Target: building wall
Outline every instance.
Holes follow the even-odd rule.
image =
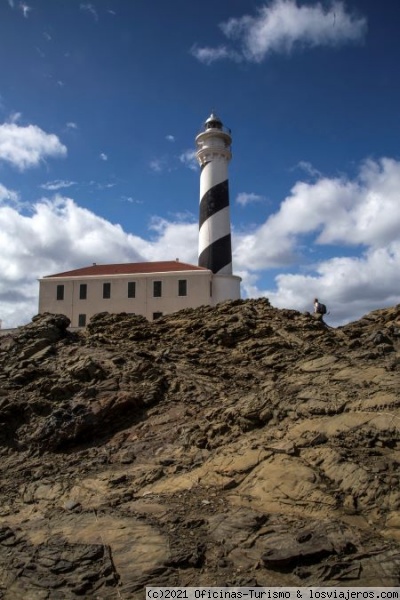
[[[215,274],[213,277],[213,281],[212,304],[214,306],[219,303],[228,300],[233,300],[240,299],[240,285],[241,279],[239,276],[229,275],[225,275]]]
[[[212,275],[209,271],[182,271],[171,273],[161,273],[91,277],[49,277],[40,280],[39,303],[39,313],[47,312],[65,314],[71,321],[71,327],[79,327],[79,315],[86,315],[86,324],[93,315],[100,312],[118,313],[122,312],[133,313],[144,316],[152,321],[155,313],[168,314],[184,308],[213,304],[210,294]],[[187,280],[187,296],[178,295],[178,280]],[[162,293],[161,297],[153,297],[153,285],[154,281],[161,281]],[[128,282],[136,282],[136,298],[128,298]],[[103,298],[103,283],[111,283],[111,298]],[[87,299],[80,299],[80,284],[87,284]],[[57,289],[60,285],[64,286],[64,300],[57,300]]]

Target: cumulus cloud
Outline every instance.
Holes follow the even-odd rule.
[[[389,158],[383,158],[377,161],[367,160],[362,164],[357,177],[352,180],[342,177],[328,179],[321,176],[315,183],[297,182],[276,213],[254,231],[238,235],[234,243],[236,264],[244,273],[244,286],[248,295],[263,295],[269,297],[273,304],[279,307],[285,306],[303,310],[310,309],[312,298],[316,296],[333,305],[332,322],[336,324],[356,318],[374,308],[400,303],[400,284],[396,273],[400,268],[400,213],[398,199],[398,191],[400,184],[400,162]],[[257,275],[271,268],[291,270],[296,272],[280,274],[275,278],[275,284],[266,289],[259,285]],[[303,256],[305,249],[317,254],[325,250],[335,249],[338,244],[342,245],[341,256],[310,262],[309,255]]]
[[[12,327],[28,321],[37,312],[38,298],[38,289],[37,278],[42,276],[95,262],[108,263],[111,255],[116,262],[144,260],[144,256],[140,251],[147,246],[140,239],[124,232],[120,225],[115,225],[87,210],[80,207],[71,199],[56,196],[53,200],[43,199],[32,206],[32,213],[27,215],[10,206],[0,206],[0,268],[2,275],[0,282],[0,316],[4,327]],[[18,303],[6,300],[5,294],[11,294],[13,299],[18,292],[23,295]]]
[[[259,202],[264,200],[264,197],[260,195],[254,193],[250,193],[242,192],[237,195],[236,199],[236,203],[244,207],[245,206],[252,203]]]
[[[343,177],[333,178],[320,177],[315,183],[298,182],[294,185],[289,196],[282,202],[278,211],[272,215],[255,231],[241,237],[237,252],[240,261],[254,265],[255,269],[285,267],[299,259],[298,250],[303,236],[311,236],[312,243],[318,246],[325,245],[344,244],[350,246],[378,247],[389,243],[398,238],[400,231],[400,212],[398,208],[398,191],[400,184],[400,163],[394,159],[384,158],[378,161],[367,160],[361,167],[357,178],[350,180]]]
[[[347,12],[343,3],[339,1],[332,1],[328,6],[321,3],[299,6],[296,0],[275,0],[271,3],[261,6],[255,16],[245,15],[239,18],[232,18],[220,25],[222,32],[236,47],[230,47],[225,44],[214,48],[194,46],[190,52],[200,61],[207,64],[223,59],[244,60],[257,63],[262,62],[270,53],[289,53],[300,47],[336,46],[348,43],[352,43],[362,40],[366,33],[367,23],[365,18]]]
[[[0,205],[0,270],[2,274],[0,281],[0,316],[4,327],[13,327],[29,321],[33,315],[37,313],[38,299],[38,285],[36,280],[42,276],[83,266],[95,262],[100,263],[174,259],[196,261],[196,241],[198,228],[197,224],[159,219],[154,219],[150,226],[150,239],[147,240],[124,231],[120,225],[114,224],[77,205],[72,199],[56,195],[53,199],[44,198],[34,204],[29,215],[24,214],[14,207]],[[18,295],[19,301],[14,301]]]
[[[175,142],[175,137],[172,135],[170,134],[166,136],[166,140],[170,142]]]
[[[3,277],[11,281],[35,271],[38,276],[61,266],[80,264],[91,260],[94,256],[98,256],[98,262],[107,261],[109,250],[116,255],[117,261],[139,256],[138,252],[133,249],[132,240],[129,235],[125,234],[119,225],[114,225],[87,210],[76,205],[75,201],[59,196],[52,199],[43,199],[34,204],[30,216],[22,214],[10,207],[1,207],[0,222],[2,231],[0,261]]]
[[[257,277],[254,273],[248,280],[245,273],[245,286],[248,296],[267,296],[273,305],[281,308],[288,307],[302,311],[312,311],[313,298],[317,297],[329,306],[330,314],[326,319],[331,325],[339,325],[356,319],[374,309],[400,304],[400,287],[397,282],[400,265],[400,242],[391,242],[387,247],[370,249],[358,257],[338,257],[319,262],[312,273],[292,274],[281,274],[276,277],[275,284],[271,289],[263,289],[259,287]]]
[[[67,148],[63,145],[55,134],[48,134],[38,127],[34,125],[20,126],[13,122],[7,122],[0,125],[0,160],[7,162],[23,171],[31,167],[35,167],[39,165],[41,161],[48,157],[64,157],[67,153]]]
[[[154,217],[150,225],[150,229],[155,235],[152,240],[142,247],[143,252],[149,260],[162,260],[166,257],[177,258],[193,264],[197,264],[197,247],[198,223],[189,218],[189,223],[187,215],[177,215],[172,221],[158,217]]]
[[[6,203],[6,202],[17,203],[19,199],[19,197],[18,193],[5,187],[5,186],[0,183],[0,205]]]
[[[108,156],[104,153],[101,153],[100,155],[100,159],[104,161],[107,161],[108,160]]]
[[[274,306],[312,311],[312,299],[319,296],[332,312],[326,320],[335,325],[355,319],[373,309],[400,303],[400,212],[398,203],[400,184],[400,161],[386,158],[374,161],[365,161],[353,179],[343,177],[329,178],[321,176],[313,182],[298,181],[276,211],[257,227],[233,229],[234,269],[243,279],[244,297],[267,296]],[[176,259],[195,264],[197,260],[198,224],[193,215],[177,215],[173,218],[154,218],[149,225],[148,236],[142,237],[125,232],[120,225],[113,224],[76,204],[72,199],[58,196],[36,202],[28,214],[12,202],[19,198],[3,186],[0,190],[0,250],[0,319],[9,327],[28,321],[37,310],[38,277],[79,267],[92,263]]]

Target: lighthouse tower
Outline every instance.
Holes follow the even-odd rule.
[[[200,185],[199,232],[199,253],[198,264],[212,271],[214,286],[214,302],[240,298],[240,278],[232,275],[232,254],[228,175],[228,164],[232,157],[231,150],[232,137],[229,130],[224,127],[220,119],[213,112],[205,122],[202,131],[196,136],[197,158],[201,168]]]

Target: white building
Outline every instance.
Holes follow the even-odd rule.
[[[190,307],[194,308],[203,305],[215,305],[219,302],[232,298],[233,292],[230,280],[222,276],[215,275],[208,269],[176,261],[95,265],[40,278],[39,313],[46,312],[64,314],[70,319],[72,327],[84,327],[94,314],[101,312],[119,313],[123,312],[141,315],[152,321],[160,316]],[[237,284],[239,285],[241,279],[237,277]]]
[[[142,315],[151,320],[184,308],[206,305],[213,306],[222,301],[240,298],[240,277],[232,274],[231,232],[229,206],[228,164],[231,158],[231,135],[216,115],[212,113],[204,124],[203,130],[196,136],[197,158],[200,165],[199,250],[198,266],[172,261],[100,265],[94,264],[90,266],[40,278],[39,313],[47,312],[65,314],[71,321],[71,327],[84,327],[93,315],[100,312],[118,313],[123,312]]]

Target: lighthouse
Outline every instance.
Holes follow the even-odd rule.
[[[231,230],[229,198],[228,166],[232,157],[231,148],[232,139],[230,130],[225,127],[218,116],[213,111],[204,124],[202,131],[196,136],[196,156],[201,168],[200,183],[199,230],[199,241],[198,262],[199,266],[209,269],[213,274],[215,301],[240,298],[240,278],[232,274],[232,253]]]
[[[213,112],[204,124],[203,130],[196,138],[197,151],[196,155],[201,168],[200,185],[199,234],[199,254],[198,265],[210,269],[213,273],[232,274],[232,256],[229,199],[228,166],[232,156],[231,149],[232,138],[229,131],[224,128],[220,119]]]

